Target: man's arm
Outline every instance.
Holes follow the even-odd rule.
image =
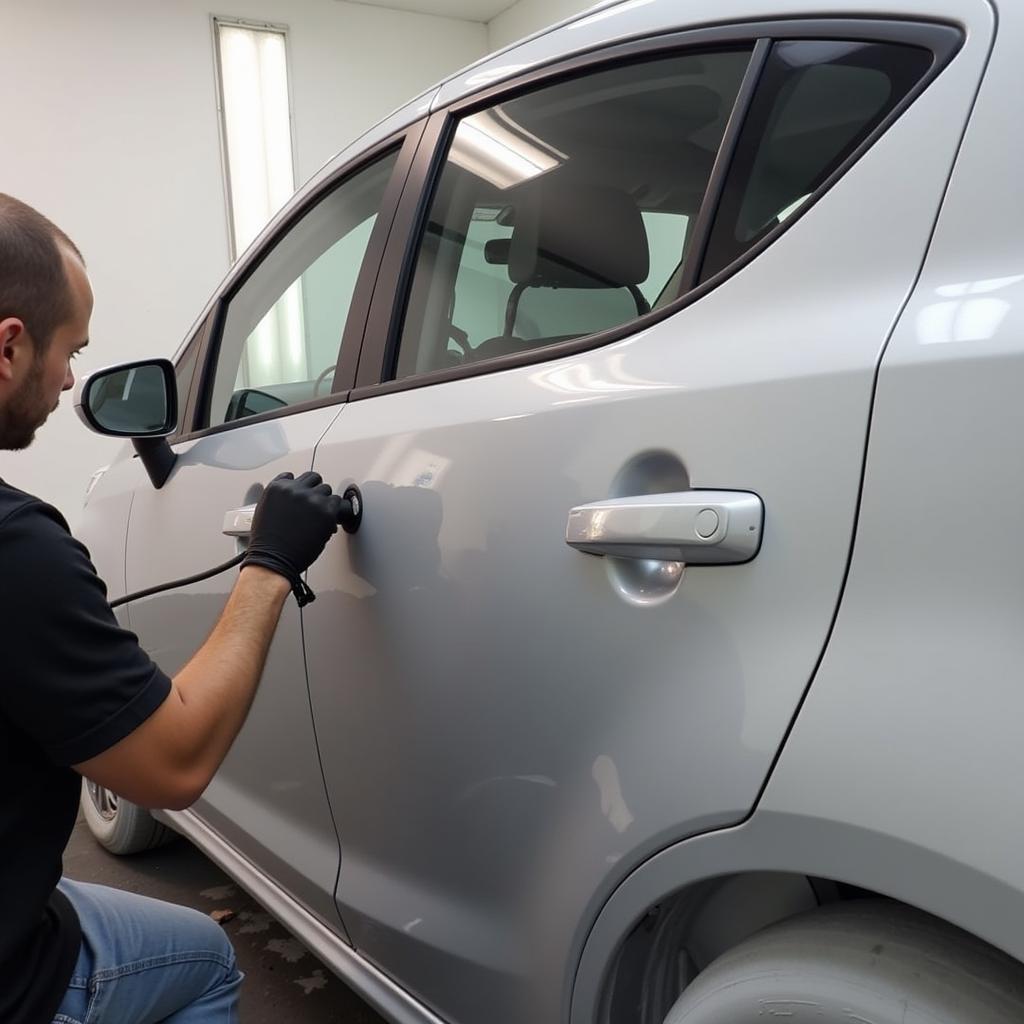
[[[79,773],[141,806],[182,809],[192,804],[202,793],[223,760],[247,717],[285,599],[293,592],[304,602],[308,594],[300,577],[337,530],[341,501],[316,473],[306,473],[296,480],[286,473],[270,482],[254,513],[251,537],[238,581],[217,624],[207,641],[171,682],[171,691],[155,711],[123,738],[98,755],[73,765]]]
[[[141,806],[180,809],[190,806],[204,791],[243,725],[261,677],[270,643],[292,585],[283,576],[255,565],[244,567],[218,622],[207,641],[172,681],[171,692],[157,710],[133,732],[102,754],[74,766],[79,773]]]

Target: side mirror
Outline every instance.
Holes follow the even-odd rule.
[[[89,428],[103,435],[133,439],[135,447],[155,487],[162,487],[170,473],[176,458],[165,438],[177,428],[177,388],[173,364],[164,358],[122,364],[96,371],[85,378],[79,385],[74,402],[77,414]]]
[[[95,371],[83,380],[75,400],[76,410],[88,427],[101,434],[118,437],[164,437],[174,432],[177,425],[177,391],[173,365],[167,360],[158,359],[124,364]]]

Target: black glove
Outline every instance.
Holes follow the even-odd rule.
[[[316,472],[306,472],[296,479],[292,473],[283,473],[272,480],[263,493],[255,510],[247,552],[241,566],[256,565],[275,571],[289,580],[300,608],[316,598],[301,575],[320,555],[331,536],[337,532],[342,501]]]

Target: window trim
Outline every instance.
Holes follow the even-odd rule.
[[[405,186],[427,124],[427,118],[421,118],[357,155],[330,174],[318,187],[286,210],[284,218],[258,248],[243,257],[238,272],[232,276],[224,291],[216,296],[205,322],[205,331],[180,432],[172,441],[176,444],[244,426],[347,401],[354,380],[371,300]],[[339,346],[334,378],[330,392],[321,397],[213,426],[197,426],[208,414],[227,307],[255,271],[283,239],[309,212],[334,191],[389,152],[397,152],[397,161],[385,189],[377,219],[363,257]]]
[[[189,358],[192,349],[197,349],[185,394],[179,394],[179,422],[177,430],[167,441],[173,445],[187,437],[187,425],[192,422],[192,412],[198,390],[198,383],[206,344],[213,318],[212,312],[205,316],[188,341],[182,348],[174,362],[176,374],[180,364]]]
[[[948,21],[871,17],[867,18],[797,18],[735,23],[659,35],[596,48],[537,69],[463,98],[430,116],[421,146],[402,197],[368,319],[354,387],[347,398],[352,401],[543,362],[602,347],[657,324],[695,302],[754,259],[803,216],[902,115],[961,50],[965,37],[962,26]],[[580,75],[675,54],[746,43],[752,47],[750,61],[734,103],[694,229],[694,237],[684,265],[679,296],[667,305],[607,331],[478,362],[397,379],[389,378],[395,364],[408,291],[429,209],[446,162],[450,140],[461,118],[538,88]],[[708,204],[714,187],[716,204],[770,49],[775,42],[801,39],[900,43],[930,49],[934,63],[919,81],[792,215],[712,277],[697,283],[717,205]]]
[[[729,171],[732,165],[741,133],[745,124],[773,44],[773,39],[761,37],[756,42],[718,150],[692,232],[692,240],[685,254],[677,297],[662,308],[671,309],[680,298],[691,292],[696,284]]]

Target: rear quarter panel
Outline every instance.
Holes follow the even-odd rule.
[[[1024,862],[1019,854],[1024,843],[1024,546],[1024,215],[1020,186],[1024,141],[1018,121],[1024,74],[1019,56],[1024,36],[1024,7],[1001,3],[997,39],[946,197],[921,279],[883,358],[873,415],[861,509],[850,573],[832,639],[758,813],[827,823],[835,836],[860,834],[860,883],[934,911],[1024,959]]]

